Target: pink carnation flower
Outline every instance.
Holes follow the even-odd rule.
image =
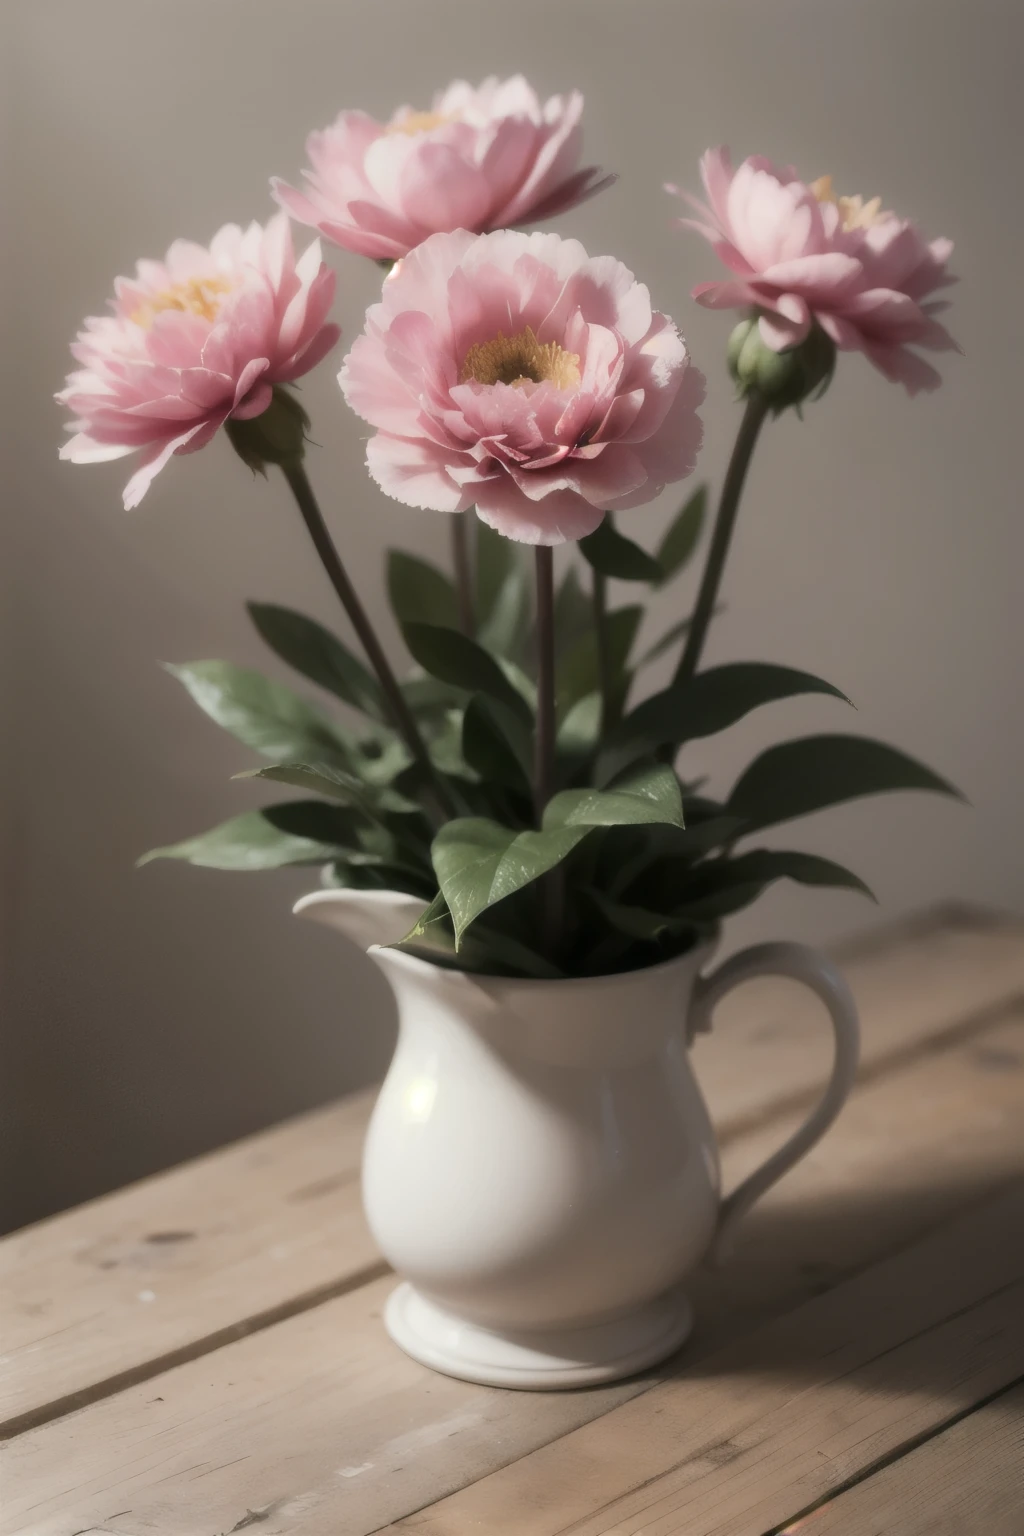
[[[205,445],[230,415],[243,420],[260,415],[270,405],[273,385],[292,381],[309,371],[339,339],[339,327],[325,322],[334,294],[335,275],[323,264],[316,240],[296,262],[287,216],[279,213],[264,228],[255,222],[244,232],[236,225],[224,225],[207,248],[181,239],[172,244],[163,262],[140,260],[135,278],[117,278],[111,316],[89,318],[70,350],[81,365],[56,398],[75,412],[75,435],[62,448],[59,457],[81,463],[115,459],[141,449],[144,459],[124,491],[125,508],[135,507],[172,454],[193,452]]]
[[[696,208],[698,218],[679,221],[706,236],[734,277],[696,285],[692,296],[710,308],[755,307],[761,311],[760,330],[765,343],[778,352],[801,342],[815,320],[841,349],[862,351],[887,378],[903,383],[910,394],[936,387],[942,381],[938,371],[909,348],[958,349],[946,329],[934,316],[947,306],[929,296],[956,280],[945,270],[953,245],[947,238],[928,242],[914,224],[880,208],[879,198],[835,197],[829,176],[806,185],[792,168],[779,168],[763,157],[749,157],[734,171],[726,148],[708,150],[700,166],[708,201],[705,205],[676,187],[668,187]]]
[[[386,493],[410,506],[451,513],[476,507],[481,519],[509,538],[540,545],[575,540],[595,531],[606,510],[636,507],[692,471],[703,432],[697,412],[705,385],[672,321],[652,309],[648,290],[612,257],[590,258],[579,243],[550,234],[501,231],[478,237],[459,231],[433,236],[409,255],[368,312],[366,328],[346,359],[338,379],[350,407],[377,429],[366,450],[371,474]]]
[[[580,169],[582,95],[555,96],[542,104],[523,76],[503,81],[491,76],[477,88],[458,80],[437,96],[429,113],[402,106],[386,125],[359,111],[342,112],[333,125],[308,137],[307,152],[313,168],[303,173],[309,187],[305,193],[279,181],[272,182],[275,197],[296,219],[319,230],[324,237],[349,250],[378,259],[400,258],[430,235],[462,228],[478,232],[539,220],[564,211],[612,182],[593,167]]]

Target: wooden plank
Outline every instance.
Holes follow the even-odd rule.
[[[12,1441],[5,1454],[9,1531],[40,1536],[65,1536],[94,1524],[124,1536],[148,1532],[179,1536],[227,1531],[250,1510],[267,1512],[264,1535],[363,1536],[583,1424],[655,1385],[654,1377],[586,1393],[538,1395],[493,1391],[438,1377],[405,1359],[385,1338],[378,1318],[391,1281],[381,1281]],[[752,1217],[730,1266],[697,1282],[699,1327],[681,1362],[691,1366],[720,1340],[748,1331],[758,1319],[791,1306],[963,1210],[1017,1174],[1024,1163],[1024,1118],[1019,1113],[1024,1075],[1024,1018],[1016,1015],[859,1091],[807,1170],[790,1175]],[[733,1149],[729,1158],[739,1173],[763,1152],[767,1132],[757,1132]]]
[[[1024,1388],[1023,1384],[1007,1392],[847,1491],[789,1529],[810,1536],[925,1536],[1020,1536],[1024,1529]]]
[[[0,1433],[13,1433],[216,1347],[385,1271],[364,1219],[357,1191],[361,1146],[375,1089],[290,1122],[13,1235],[0,1244],[3,1364],[0,1386]]]
[[[6,1301],[2,1331],[6,1366],[0,1393],[0,1434],[19,1432],[344,1291],[382,1269],[358,1203],[358,1152],[373,1095],[363,1094],[19,1233],[0,1243],[0,1284]],[[936,1039],[971,1028],[1024,989],[1024,924],[945,910],[879,935],[853,952],[846,968],[862,1012],[865,1072],[869,1076]],[[713,1037],[699,1043],[696,1059],[723,1141],[809,1097],[827,1070],[828,1035],[814,1007],[798,990],[767,982],[743,989],[723,1005]]]
[[[579,1430],[389,1528],[425,1536],[555,1536],[570,1529],[578,1536],[761,1536],[871,1466],[938,1428],[1024,1374],[1024,1185],[859,1276]]]

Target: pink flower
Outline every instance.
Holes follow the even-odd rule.
[[[562,212],[610,184],[594,167],[580,169],[582,96],[578,91],[542,102],[521,75],[505,81],[490,76],[477,88],[458,80],[437,96],[429,113],[402,106],[386,125],[359,111],[342,112],[332,126],[311,135],[306,146],[312,169],[303,173],[309,185],[306,193],[275,179],[274,196],[297,220],[318,229],[324,237],[349,250],[378,259],[400,258],[430,235],[461,228],[481,232],[537,220]]]
[[[953,244],[944,238],[928,242],[914,224],[880,208],[879,198],[835,197],[829,176],[805,185],[791,168],[779,168],[763,157],[749,157],[734,171],[726,148],[708,150],[700,164],[708,204],[669,186],[694,207],[700,217],[679,222],[704,234],[734,277],[696,285],[692,296],[710,308],[756,307],[761,313],[760,330],[766,344],[778,352],[801,342],[815,320],[841,349],[862,351],[886,377],[903,383],[910,394],[937,387],[941,375],[909,348],[959,349],[935,315],[947,306],[928,297],[955,280],[945,269]]]
[[[322,262],[316,240],[296,262],[287,216],[279,213],[264,228],[253,222],[246,231],[226,224],[207,248],[181,239],[172,244],[163,262],[140,260],[135,278],[116,278],[112,316],[90,317],[70,350],[81,365],[56,398],[74,411],[76,434],[62,448],[59,457],[81,463],[115,459],[141,449],[144,458],[123,492],[125,508],[135,507],[172,454],[193,452],[205,445],[230,415],[241,420],[260,415],[270,405],[273,385],[294,380],[309,371],[339,339],[339,327],[324,322],[333,298],[335,277]]]
[[[648,290],[612,257],[590,258],[579,243],[550,234],[501,231],[478,237],[459,231],[431,237],[407,257],[368,313],[366,328],[345,360],[338,381],[351,408],[378,430],[366,449],[369,470],[384,492],[410,506],[450,513],[476,507],[482,520],[508,537],[528,543],[555,544],[594,532],[606,510],[637,506],[692,471],[703,431],[696,412],[705,386],[671,320],[652,309]]]

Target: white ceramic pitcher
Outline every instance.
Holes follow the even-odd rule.
[[[710,945],[644,970],[595,978],[540,981],[477,976],[436,966],[386,946],[403,936],[422,912],[424,903],[398,893],[325,890],[303,898],[294,909],[365,944],[393,987],[399,1011],[399,1042],[369,1125],[363,1169],[364,1206],[374,1237],[402,1281],[388,1300],[385,1319],[389,1334],[409,1355],[437,1370],[471,1381],[508,1387],[562,1389],[616,1379],[657,1363],[675,1351],[691,1329],[691,1311],[681,1283],[708,1252],[719,1253],[738,1218],[826,1132],[850,1091],[858,1059],[858,1028],[854,1001],[840,973],[819,953],[796,944],[765,944],[744,951],[705,975]],[[715,1134],[689,1062],[688,1047],[728,990],[760,974],[790,977],[811,987],[828,1009],[835,1036],[834,1066],[824,1095],[801,1129],[722,1202]]]

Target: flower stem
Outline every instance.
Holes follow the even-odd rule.
[[[474,515],[471,511],[453,514],[451,520],[452,558],[458,604],[459,621],[462,632],[472,639],[475,635],[476,625],[470,549],[470,534],[469,523]]]
[[[537,826],[542,826],[544,809],[551,797],[554,786],[555,710],[555,657],[553,556],[551,546],[537,545],[535,553],[537,625],[537,703],[534,774],[534,807]],[[563,923],[565,893],[564,870],[557,866],[541,878],[540,887],[542,931],[545,951],[551,955],[558,951]]]
[[[301,459],[292,457],[280,465],[295,499],[320,560],[377,676],[393,725],[402,737],[414,759],[425,771],[432,787],[432,796],[449,816],[457,814],[451,795],[432,762],[416,722],[393,671],[329,533]]]
[[[712,539],[686,641],[673,681],[677,683],[689,680],[697,671],[720,586],[746,476],[761,428],[768,414],[769,403],[759,392],[753,391],[747,397],[746,405],[725,477]]]

